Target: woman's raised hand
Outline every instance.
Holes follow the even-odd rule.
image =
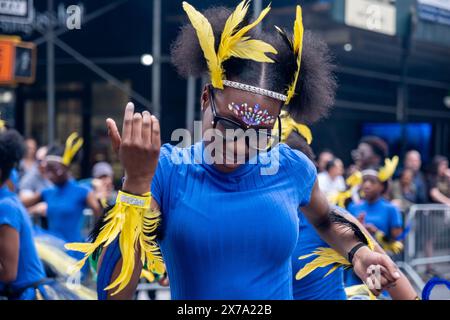
[[[125,179],[122,190],[138,195],[149,192],[151,183],[157,167],[161,145],[160,132],[160,127],[158,119],[147,111],[140,113],[134,113],[134,104],[128,103],[126,107],[123,122],[122,136],[120,134],[115,121],[110,118],[106,120],[109,135],[113,148],[118,155],[121,163],[125,171]]]

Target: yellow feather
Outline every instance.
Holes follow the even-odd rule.
[[[399,241],[386,241],[385,238],[385,234],[381,231],[378,230],[375,234],[375,238],[376,240],[381,246],[384,250],[394,254],[398,254],[404,249],[403,244]]]
[[[187,15],[192,25],[196,31],[198,39],[208,65],[209,70],[212,83],[215,88],[223,89],[222,77],[223,71],[215,50],[215,40],[213,30],[211,25],[207,19],[199,12],[187,2],[183,2],[183,8]]]
[[[244,0],[237,6],[235,10],[230,16],[227,20],[222,33],[220,46],[219,47],[219,52],[225,52],[224,47],[226,47],[230,44],[227,43],[231,40],[231,37],[237,28],[242,22],[245,18],[248,12],[249,5],[249,1]]]
[[[144,278],[151,283],[152,282],[155,280],[155,277],[153,273],[147,270],[143,269],[141,273],[141,278]]]
[[[229,51],[229,55],[243,59],[248,59],[259,62],[273,63],[273,60],[266,56],[266,53],[271,53],[276,54],[277,52],[272,46],[260,40],[256,40],[252,39],[254,40],[249,40],[241,41],[235,44]]]
[[[241,1],[241,3],[227,21],[229,20],[228,27],[226,23],[226,30],[222,33],[221,42],[219,47],[218,58],[220,63],[224,62],[232,56],[237,58],[253,60],[259,62],[264,62],[273,63],[274,61],[266,56],[266,53],[271,53],[276,54],[277,52],[274,47],[260,40],[250,40],[250,37],[245,36],[247,32],[248,32],[260,23],[268,13],[271,10],[270,5],[262,11],[256,20],[250,24],[241,28],[233,34],[234,29],[243,21],[247,13],[248,7],[248,2],[245,6]]]
[[[296,20],[294,25],[293,44],[294,51],[297,55],[302,48],[303,32],[302,10],[301,6],[297,6],[296,9]]]
[[[280,115],[282,127],[282,131],[281,142],[285,143],[292,132],[295,131],[301,135],[307,142],[309,144],[311,144],[313,139],[311,131],[307,125],[301,124],[297,122],[284,110],[283,110]],[[278,129],[278,121],[273,130],[276,132]]]
[[[90,255],[99,247],[106,247],[119,236],[119,243],[122,259],[122,266],[118,277],[105,290],[117,288],[114,292],[113,295],[124,289],[131,279],[134,270],[137,245],[140,244],[141,248],[141,261],[142,265],[147,265],[151,271],[162,275],[165,270],[162,257],[160,253],[158,245],[155,240],[156,235],[150,236],[147,233],[155,231],[160,221],[160,213],[151,211],[149,201],[146,207],[135,207],[118,201],[111,211],[110,210],[104,219],[105,224],[100,231],[98,236],[94,242],[89,244],[66,244],[66,249],[82,252],[85,254],[84,258],[77,263],[73,268],[72,272],[80,270]]]
[[[358,171],[354,173],[346,179],[346,184],[351,187],[356,187],[362,184],[363,178],[362,180],[362,175],[360,171]]]
[[[294,47],[294,52],[297,56],[297,69],[294,75],[293,83],[289,87],[287,93],[287,100],[284,105],[288,105],[295,94],[295,88],[296,88],[300,72],[303,47],[304,26],[303,25],[302,10],[300,6],[297,6],[296,15],[296,20],[294,24],[294,37],[292,42]]]
[[[383,182],[388,181],[393,175],[394,174],[397,167],[399,160],[399,156],[395,156],[391,159],[385,159],[385,166],[380,169],[378,174],[378,178]]]
[[[75,132],[70,135],[66,141],[64,153],[62,159],[62,163],[67,166],[69,166],[77,152],[80,150],[83,145],[83,139]]]
[[[350,263],[348,261],[332,248],[326,248],[320,247],[315,250],[313,254],[300,257],[299,259],[304,259],[317,254],[317,258],[305,265],[302,269],[297,272],[296,276],[296,280],[299,280],[305,277],[318,268],[321,268],[336,264],[338,266],[342,265],[343,266],[350,266]],[[332,268],[333,272],[337,268]],[[331,273],[330,271],[327,275]]]

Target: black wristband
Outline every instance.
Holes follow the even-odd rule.
[[[356,245],[349,251],[348,256],[348,261],[352,264],[353,264],[353,260],[354,256],[359,249],[367,245],[363,243],[360,243]]]

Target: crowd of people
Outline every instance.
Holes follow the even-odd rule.
[[[409,150],[404,157],[403,164],[398,167],[394,176],[383,192],[383,197],[403,213],[407,213],[410,207],[415,204],[421,204],[434,203],[450,205],[450,172],[448,158],[441,155],[434,156],[431,163],[426,166],[422,166],[422,159],[420,153],[415,150]],[[319,185],[323,192],[331,197],[337,193],[342,192],[346,190],[345,178],[349,177],[358,168],[383,166],[384,159],[389,157],[388,145],[382,139],[375,137],[365,137],[361,141],[357,149],[352,152],[352,156],[354,163],[347,168],[344,168],[343,163],[339,158],[335,156],[331,150],[325,150],[320,153],[317,160]]]

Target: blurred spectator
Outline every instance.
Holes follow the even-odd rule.
[[[92,170],[92,174],[93,178],[92,183],[96,197],[101,202],[103,206],[108,206],[114,204],[116,199],[117,193],[114,187],[114,175],[113,170],[110,164],[106,162],[100,162],[95,164]]]
[[[377,167],[381,165],[388,156],[388,146],[385,141],[380,138],[373,136],[366,136],[361,139],[358,146],[356,150],[353,150],[351,154],[356,166],[361,170],[371,167]]]
[[[48,148],[44,146],[38,149],[36,153],[36,162],[33,166],[23,177],[20,182],[19,187],[20,191],[19,196],[22,202],[25,202],[28,198],[32,198],[37,194],[41,193],[42,190],[52,187],[52,183],[48,180],[45,174],[45,157],[46,157]],[[42,227],[46,227],[46,221],[41,217],[45,217],[47,209],[47,205],[45,202],[41,202],[29,208],[28,207],[28,212],[36,217],[33,221],[37,224],[37,220],[41,219],[40,223]]]
[[[326,171],[326,167],[327,163],[333,160],[335,156],[334,155],[331,151],[326,149],[319,154],[318,163],[318,170],[319,172],[323,172]]]
[[[344,168],[343,164],[341,160],[336,158],[327,163],[325,169],[327,170],[318,174],[318,178],[319,188],[324,192],[327,197],[331,196],[339,192],[345,191],[346,187],[345,182],[343,176]]]
[[[404,164],[404,168],[413,171],[413,184],[415,185],[417,198],[415,203],[427,203],[428,201],[427,189],[426,180],[424,175],[421,171],[422,162],[420,153],[415,150],[411,150],[405,155]]]
[[[20,193],[21,197],[26,194],[31,192],[32,193],[40,192],[44,189],[52,186],[52,183],[46,178],[45,173],[45,159],[47,152],[47,147],[44,146],[38,149],[36,153],[36,162],[29,171],[25,174],[21,180],[19,185]]]
[[[448,158],[443,156],[438,155],[433,158],[432,167],[429,186],[430,186],[430,197],[434,202],[443,204],[450,205],[450,174]]]
[[[383,232],[387,239],[396,239],[402,232],[402,217],[398,209],[389,202],[384,199],[383,194],[385,193],[388,183],[379,180],[377,170],[367,170],[363,172],[363,180],[362,189],[364,196],[364,200],[358,204],[352,203],[347,210],[360,220],[360,222],[364,224],[368,231],[374,235],[378,231]]]
[[[399,179],[394,181],[391,188],[390,192],[390,196],[391,202],[399,208],[403,212],[407,212],[412,204],[417,203],[418,197],[417,188],[414,182],[414,174],[413,170],[409,169],[404,169],[401,173]]]
[[[26,151],[24,158],[21,161],[19,165],[19,171],[20,177],[22,177],[30,170],[34,167],[36,160],[37,142],[32,138],[25,139]]]

